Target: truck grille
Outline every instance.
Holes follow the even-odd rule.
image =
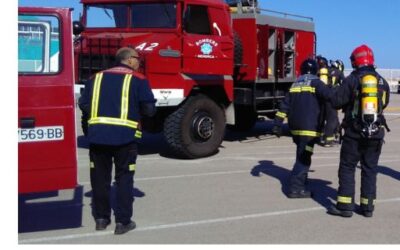
[[[114,66],[115,56],[107,55],[91,54],[93,55],[85,54],[81,54],[79,57],[79,83],[83,83],[87,80],[94,74],[102,70],[104,70]]]
[[[121,40],[113,38],[114,39],[87,39],[86,37],[86,41],[81,41],[80,45],[80,51],[78,57],[78,82],[83,84],[87,80],[94,74],[98,72],[109,68],[115,65],[115,54],[117,50],[121,47]]]

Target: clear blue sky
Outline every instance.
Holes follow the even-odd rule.
[[[316,26],[317,40],[317,53],[321,54],[329,59],[342,59],[349,68],[349,56],[351,52],[355,47],[364,43],[370,46],[375,52],[376,65],[380,68],[400,68],[400,0],[338,0],[334,1],[324,0],[259,0],[260,7],[267,9],[313,17]],[[74,16],[74,20],[78,19],[79,14],[82,10],[79,0],[18,0],[19,6],[46,6],[73,7],[75,11]]]

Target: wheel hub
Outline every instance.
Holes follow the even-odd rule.
[[[214,128],[214,122],[212,118],[206,114],[202,113],[195,117],[193,125],[194,132],[197,138],[203,140],[208,140],[212,136]]]

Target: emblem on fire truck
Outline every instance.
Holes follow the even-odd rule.
[[[212,53],[213,49],[212,45],[208,43],[205,43],[201,45],[201,52],[206,55],[208,55]]]
[[[214,50],[214,48],[218,46],[218,44],[215,40],[209,39],[201,39],[196,42],[196,46],[198,46],[200,50],[201,54],[197,55],[197,57],[202,58],[214,58],[214,56],[212,54]]]

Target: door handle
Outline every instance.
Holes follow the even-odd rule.
[[[20,119],[20,124],[21,128],[34,128],[35,126],[35,118],[33,117],[25,117]]]

